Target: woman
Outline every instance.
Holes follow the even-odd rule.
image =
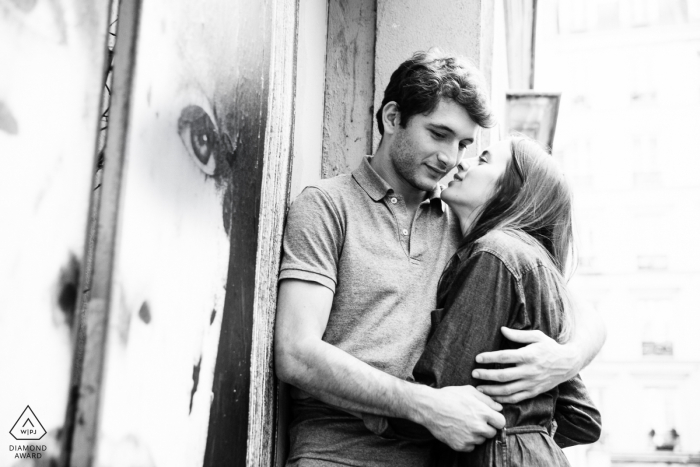
[[[491,146],[470,166],[462,166],[442,194],[442,198],[458,217],[464,237],[458,249],[445,268],[438,289],[438,309],[433,312],[431,330],[426,348],[412,372],[416,382],[436,387],[478,385],[483,382],[472,377],[472,370],[485,366],[475,363],[476,355],[483,352],[519,347],[503,337],[500,331],[502,326],[518,329],[537,329],[561,342],[567,341],[572,324],[569,297],[563,280],[572,245],[571,196],[567,185],[551,157],[536,141],[516,135]],[[470,453],[455,453],[442,444],[436,448],[437,465],[482,466],[560,466],[569,465],[560,447],[596,442],[600,434],[600,415],[592,404],[580,379],[577,377],[543,394],[516,404],[504,404],[505,429]],[[365,416],[365,423],[370,429],[383,436],[421,440],[431,437],[425,428],[405,420]]]

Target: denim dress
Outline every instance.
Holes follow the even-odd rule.
[[[413,370],[413,378],[416,382],[436,387],[489,384],[471,376],[475,368],[503,368],[508,365],[482,365],[475,362],[476,355],[483,352],[518,348],[523,345],[506,340],[500,332],[501,326],[524,330],[539,330],[551,337],[556,337],[561,329],[562,304],[553,268],[533,239],[525,234],[507,231],[492,231],[477,241],[460,262],[461,266],[439,309],[433,311],[431,331],[424,351]],[[457,453],[437,441],[434,447],[434,465],[474,467],[569,466],[561,448],[595,442],[599,437],[601,429],[600,415],[590,399],[580,377],[576,377],[547,392],[515,404],[502,404],[506,427],[470,453]],[[380,436],[421,441],[431,438],[430,432],[423,427],[407,420],[370,416],[365,416],[365,425]]]

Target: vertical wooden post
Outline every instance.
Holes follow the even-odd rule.
[[[89,467],[93,465],[97,440],[100,397],[102,390],[103,371],[106,347],[107,329],[117,227],[117,223],[124,165],[124,157],[131,105],[131,96],[141,4],[141,0],[121,0],[117,34],[119,38],[115,48],[112,94],[110,105],[110,127],[105,149],[105,166],[100,190],[97,231],[90,291],[85,308],[85,343],[75,425],[72,437],[72,448],[70,454],[70,466],[75,467]]]
[[[323,153],[322,176],[326,178],[351,171],[358,166],[363,156],[372,153],[372,140],[374,81],[374,69],[376,14],[376,0],[329,0],[328,37],[326,67],[325,105],[323,133]]]
[[[285,0],[273,0],[271,17],[272,33],[270,52],[269,91],[263,165],[263,177],[260,196],[255,281],[255,294],[253,304],[253,322],[250,367],[250,395],[246,465],[250,467],[272,466],[275,431],[275,380],[273,370],[273,346],[277,291],[277,282],[282,244],[283,227],[286,210],[290,177],[290,163],[294,109],[295,61],[298,3]]]
[[[282,45],[276,41],[289,40],[289,25],[280,26],[279,15],[289,12],[295,3],[287,1],[286,5],[274,0],[256,2],[240,2],[242,14],[230,24],[242,41],[237,53],[241,78],[235,84],[232,115],[236,133],[234,167],[231,177],[230,204],[231,244],[225,302],[215,368],[204,466],[246,465],[250,415],[255,419],[255,448],[263,457],[268,456],[268,425],[270,414],[270,385],[266,368],[270,342],[259,336],[270,326],[269,303],[271,291],[257,291],[256,278],[262,280],[268,272],[263,264],[259,271],[256,261],[264,255],[278,255],[276,251],[260,252],[259,239],[265,239],[264,247],[270,247],[271,236],[279,226],[275,224],[279,211],[265,213],[265,223],[259,224],[261,213],[261,188],[265,186],[265,208],[281,209],[278,205],[282,180],[286,181],[285,162],[273,158],[287,158],[285,136],[277,133],[269,139],[265,129],[273,128],[278,132],[288,117],[284,102],[285,96],[278,95],[270,96],[271,76],[275,78],[274,92],[280,93],[280,70],[290,66],[285,47],[294,43]],[[255,354],[255,380],[251,379],[252,328],[256,325],[256,345],[260,345]],[[251,385],[264,384],[251,394]],[[282,111],[280,115],[269,115],[269,110]],[[266,155],[271,168],[264,171]],[[275,46],[274,53],[271,47],[274,27]]]

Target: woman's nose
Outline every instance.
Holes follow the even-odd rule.
[[[468,172],[471,167],[477,163],[477,157],[473,157],[475,158],[463,159],[458,166],[458,171],[461,172]]]

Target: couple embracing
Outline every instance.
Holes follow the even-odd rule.
[[[572,247],[571,193],[550,155],[536,142],[519,135],[495,143],[471,161],[463,158],[479,127],[492,127],[493,119],[481,73],[464,59],[435,52],[418,52],[393,73],[376,118],[382,138],[375,155],[365,159],[353,173],[324,180],[306,188],[293,203],[288,214],[280,276],[275,342],[276,375],[293,386],[288,466],[568,466],[562,447],[596,441],[600,433],[600,417],[577,374],[601,348],[605,334],[598,316],[583,311],[569,298],[564,277]],[[456,166],[454,179],[443,189],[437,182]]]

